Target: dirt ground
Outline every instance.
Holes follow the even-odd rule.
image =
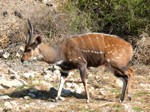
[[[72,74],[68,78],[66,83],[64,87],[64,91],[63,96],[65,97],[65,101],[61,101],[55,102],[54,99],[57,93],[59,82],[59,76],[57,73],[53,74],[44,71],[50,66],[45,63],[40,61],[36,61],[29,63],[25,66],[20,62],[20,58],[23,51],[19,50],[24,46],[24,41],[26,37],[26,21],[29,17],[33,20],[44,19],[45,15],[49,15],[49,11],[55,12],[57,7],[54,3],[53,8],[50,1],[46,4],[40,1],[36,0],[1,0],[0,3],[0,112],[150,112],[150,65],[141,65],[143,64],[134,65],[135,72],[135,76],[132,87],[132,101],[128,101],[126,97],[124,102],[120,103],[119,98],[121,87],[122,82],[102,67],[97,68],[90,71],[88,78],[88,86],[90,93],[91,99],[90,103],[86,103],[83,86],[80,79],[78,71],[72,71]],[[9,82],[14,80],[23,82],[23,86],[5,86],[1,83],[4,80]],[[4,59],[1,53],[2,51],[12,53],[16,52],[14,56]],[[33,73],[33,76],[29,77],[24,75],[26,73]]]

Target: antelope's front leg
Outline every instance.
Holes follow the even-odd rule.
[[[56,101],[60,100],[64,100],[62,101],[66,100],[62,97],[61,96],[62,89],[66,79],[66,77],[61,76],[60,80],[59,87],[58,91],[57,96],[55,99]]]
[[[65,98],[61,97],[62,89],[64,84],[69,72],[67,71],[60,71],[61,73],[60,81],[59,85],[58,94],[57,92],[57,97],[55,99],[56,101],[61,100],[63,100],[64,102]]]

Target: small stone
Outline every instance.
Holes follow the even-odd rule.
[[[6,52],[3,54],[3,56],[6,60],[10,55],[10,53]]]
[[[81,94],[82,92],[81,86],[80,88],[78,88],[76,89],[76,93]]]
[[[0,90],[3,90],[4,89],[0,84]]]
[[[67,88],[71,88],[72,84],[72,83],[67,82],[66,84]]]
[[[26,73],[22,74],[23,77],[27,79],[31,78],[35,78],[33,77],[35,76],[33,72],[29,73]]]
[[[8,80],[3,79],[3,80],[0,81],[0,84],[4,87],[9,88],[13,87],[17,87],[25,85],[25,84],[22,80],[18,80],[16,79],[8,81]]]
[[[116,77],[116,82],[120,88],[121,87],[123,86],[123,83],[121,79],[117,78]]]
[[[5,102],[4,105],[6,109],[12,109],[13,107],[10,102]]]
[[[11,98],[7,95],[2,95],[1,97],[0,95],[0,100],[6,100]]]
[[[21,57],[21,56],[17,51],[16,56],[17,57]]]
[[[24,96],[24,99],[30,99],[30,97],[28,96]]]
[[[61,75],[59,70],[56,70],[52,73],[58,76],[60,76]]]
[[[22,51],[24,51],[24,47],[22,45],[19,49]]]

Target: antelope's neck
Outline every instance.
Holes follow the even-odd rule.
[[[57,47],[46,45],[48,44],[41,43],[39,46],[39,51],[41,55],[42,55],[45,62],[53,64],[54,63],[64,60],[63,56],[64,58],[64,56],[60,47],[58,45]]]

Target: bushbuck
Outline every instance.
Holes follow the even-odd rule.
[[[67,38],[58,45],[56,46],[50,46],[47,44],[42,42],[42,40],[41,36],[38,36],[32,37],[33,29],[31,22],[28,19],[29,28],[29,36],[28,40],[26,44],[24,53],[21,59],[22,62],[27,61],[31,59],[40,55],[42,56],[44,61],[50,64],[54,64],[60,67],[60,71],[61,75],[59,87],[57,95],[56,100],[62,100],[65,98],[61,97],[62,88],[67,77],[70,70],[77,69],[79,70],[81,79],[83,83],[87,99],[87,102],[89,102],[90,98],[87,86],[87,76],[88,78],[87,69],[89,67],[97,67],[103,65],[111,69],[113,73],[116,77],[122,78],[123,84],[123,85],[120,97],[120,101],[124,101],[125,93],[127,92],[129,100],[131,100],[130,89],[131,91],[131,85],[133,78],[134,75],[132,66],[128,65],[131,60],[133,55],[133,49],[131,45],[129,43],[122,39],[117,36],[101,33],[90,33],[79,35],[74,36],[69,38]]]

